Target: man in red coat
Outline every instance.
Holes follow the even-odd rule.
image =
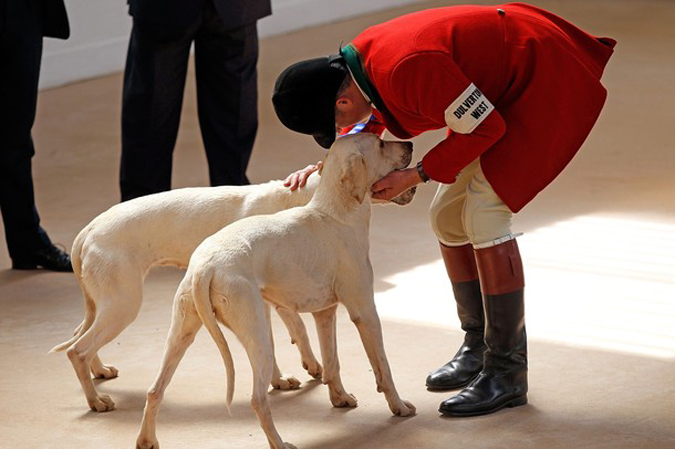
[[[562,171],[588,136],[604,104],[607,93],[599,81],[616,41],[590,35],[549,12],[523,3],[492,6],[453,6],[409,14],[365,30],[336,55],[296,63],[279,75],[272,100],[280,120],[291,130],[312,135],[321,146],[328,148],[336,138],[336,128],[349,127],[373,115],[395,136],[404,140],[433,129],[448,128],[448,136],[428,151],[416,167],[392,173],[373,186],[373,197],[389,200],[417,184],[431,180],[441,183],[430,209],[431,220],[453,288],[465,341],[451,361],[429,375],[426,382],[428,389],[465,389],[441,404],[441,413],[457,416],[479,415],[527,403],[527,360],[523,294],[524,284],[522,264],[515,237],[511,232],[511,218]],[[289,176],[291,187],[303,182],[313,167]]]

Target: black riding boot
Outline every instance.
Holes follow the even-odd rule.
[[[458,247],[449,247],[441,244],[441,251],[448,275],[451,281],[462,329],[466,332],[464,342],[455,355],[448,363],[431,373],[426,380],[426,387],[431,390],[448,390],[457,389],[467,385],[476,377],[483,367],[483,353],[486,348],[484,342],[484,319],[480,285],[473,248],[470,244]]]
[[[471,416],[492,413],[504,407],[513,407],[527,404],[527,358],[523,292],[524,284],[522,265],[516,241],[510,240],[504,243],[475,251],[482,291],[486,323],[485,340],[487,347],[484,358],[484,366],[478,377],[457,395],[441,403],[439,411],[443,414],[457,416]]]

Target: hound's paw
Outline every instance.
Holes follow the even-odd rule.
[[[97,412],[103,412],[112,411],[114,408],[114,402],[110,396],[104,395],[95,397],[94,401],[89,401],[89,405],[91,409]]]
[[[139,437],[136,444],[136,449],[159,449],[159,445],[158,441],[154,438],[149,438]]]
[[[393,414],[397,416],[404,417],[415,415],[416,411],[416,407],[408,401],[401,400],[399,404],[390,407]]]
[[[323,372],[322,367],[319,363],[318,361],[314,360],[308,363],[303,362],[302,366],[306,371],[307,369],[308,374],[314,378],[319,379],[321,379],[322,373]]]
[[[351,394],[347,393],[343,391],[336,392],[330,391],[330,398],[331,402],[334,407],[357,407],[357,399]]]
[[[271,384],[275,389],[286,390],[292,390],[300,388],[301,382],[293,376],[282,376],[272,380]]]
[[[92,368],[92,373],[95,378],[108,379],[112,379],[118,377],[119,372],[114,366],[108,365],[101,365],[100,367]]]

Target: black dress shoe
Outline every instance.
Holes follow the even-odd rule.
[[[515,407],[527,404],[527,369],[517,372],[495,372],[491,370],[484,370],[470,385],[455,396],[442,402],[438,410],[443,414],[450,416],[473,416],[489,414],[497,411],[505,407]]]
[[[18,270],[34,270],[40,268],[61,272],[73,272],[70,256],[64,251],[53,245],[40,249],[30,257],[25,259],[13,260],[13,264],[12,268]]]

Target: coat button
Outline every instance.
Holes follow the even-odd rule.
[[[502,9],[497,9],[497,11],[500,16],[503,16],[507,13]]]

